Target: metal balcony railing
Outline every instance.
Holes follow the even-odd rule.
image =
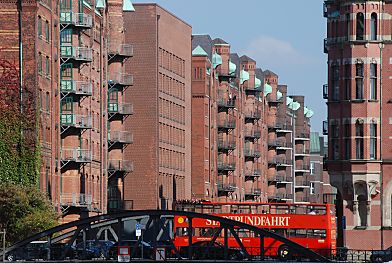
[[[245,92],[253,93],[254,92],[260,92],[262,91],[262,87],[261,86],[259,87],[250,87],[248,86],[244,88],[245,90]]]
[[[291,200],[293,199],[293,195],[292,194],[284,193],[275,193],[273,194],[268,196],[268,199],[273,200]]]
[[[109,159],[108,162],[108,171],[111,172],[132,172],[133,170],[133,162],[129,160],[111,159]]]
[[[245,195],[252,196],[257,196],[261,195],[262,191],[261,193],[261,189],[255,188],[256,189],[247,190],[245,191]]]
[[[92,60],[92,49],[88,47],[81,47],[71,46],[61,45],[60,48],[60,54],[61,58],[66,58],[73,59],[77,61],[91,62]]]
[[[323,99],[328,99],[328,84],[324,84],[323,87]]]
[[[276,145],[277,149],[291,148],[292,146],[293,145],[289,142],[288,142],[281,140],[277,140],[277,147]]]
[[[275,157],[272,157],[268,158],[268,164],[271,165],[276,165],[277,163],[277,158]]]
[[[108,141],[115,143],[122,143],[129,144],[133,143],[133,135],[131,132],[125,131],[110,131],[108,134]]]
[[[294,129],[293,128],[291,124],[281,123],[276,123],[275,128],[276,128],[278,133],[290,132]]]
[[[133,52],[133,45],[129,44],[122,44],[115,46],[114,46],[111,44],[110,43],[109,55],[115,56],[116,55],[126,57],[132,57],[134,53]]]
[[[235,119],[227,119],[219,121],[218,122],[218,128],[223,129],[234,129],[236,127],[236,123]]]
[[[310,171],[310,167],[307,165],[296,165],[295,170],[295,171],[300,172],[308,172]]]
[[[133,75],[125,73],[117,72],[118,73],[113,73],[109,75],[108,82],[109,85],[116,85],[129,86],[133,85]]]
[[[328,135],[328,121],[323,121],[323,135]]]
[[[236,184],[232,183],[230,183],[218,182],[217,185],[218,191],[223,192],[234,192],[236,188]]]
[[[70,148],[61,148],[61,160],[63,161],[72,162],[83,163],[87,163],[91,162],[92,158],[92,155],[91,150],[86,149]]]
[[[253,112],[246,112],[245,115],[245,119],[256,120],[256,119],[260,119],[261,117],[261,113],[260,111],[257,111]]]
[[[289,183],[293,181],[291,176],[287,175],[277,175],[276,178],[277,183],[283,184],[284,183]]]
[[[83,207],[92,205],[92,196],[91,194],[77,193],[64,193],[60,194],[60,204],[63,206],[68,206]]]
[[[92,16],[88,14],[82,13],[75,13],[69,10],[63,10],[60,10],[60,23],[63,24],[70,24],[79,27],[91,28],[92,26]]]
[[[114,113],[124,115],[132,115],[133,113],[133,104],[127,103],[109,102],[108,105],[108,112],[110,113]]]
[[[221,98],[217,100],[218,107],[223,108],[235,108],[235,100],[233,99],[227,99]]]
[[[79,95],[92,95],[92,83],[90,82],[85,81],[65,80],[60,80],[60,90],[61,92],[72,93]]]
[[[252,171],[246,171],[245,173],[245,177],[249,178],[253,178],[260,177],[261,175],[261,170],[256,169]]]
[[[220,171],[234,171],[236,166],[234,162],[218,162],[217,167],[219,172]]]
[[[260,157],[261,153],[260,154],[260,150],[256,149],[244,148],[244,155],[245,157],[256,158]]]
[[[306,148],[302,146],[303,147],[299,147],[297,146],[295,151],[295,155],[298,156],[305,156],[310,154],[310,153],[309,149],[306,149]]]
[[[50,0],[39,0],[40,3],[44,5],[50,9],[52,8],[52,1]]]
[[[62,126],[66,126],[71,127],[83,129],[91,129],[92,127],[92,119],[90,115],[82,115],[70,113],[61,113],[60,116],[60,122]]]
[[[305,188],[310,187],[310,182],[308,180],[304,179],[296,179],[295,182],[295,187],[300,188]]]
[[[309,140],[310,138],[310,134],[308,133],[296,133],[295,136],[295,140]]]
[[[296,196],[296,200],[294,201],[299,202],[310,202],[310,200],[309,196]]]
[[[255,139],[256,138],[260,138],[261,136],[261,130],[259,129],[251,129],[247,128],[249,129],[245,129],[244,134],[245,138]]]
[[[236,147],[236,141],[232,140],[218,140],[218,150],[226,150],[224,151],[230,150],[234,150]]]
[[[276,164],[279,166],[283,166],[292,165],[292,161],[291,159],[281,158],[276,158]]]

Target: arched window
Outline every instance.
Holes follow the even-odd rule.
[[[363,121],[362,119],[358,119],[356,123],[355,130],[356,128],[356,159],[363,159],[364,157],[364,128]]]
[[[358,203],[358,210],[359,218],[360,222],[359,222],[358,226],[366,227],[368,225],[367,218],[367,197],[364,195],[359,195],[357,199]]]
[[[377,159],[377,126],[376,122],[372,122],[371,124],[370,122],[370,159],[375,160],[373,159]]]
[[[346,15],[346,34],[347,40],[350,40],[351,30],[351,17],[349,13],[347,14]]]
[[[356,20],[356,40],[364,40],[364,14],[362,13],[357,13]]]
[[[370,99],[375,100],[377,99],[377,64],[375,63],[371,63],[370,66]]]
[[[377,15],[376,13],[372,13],[371,16],[370,32],[371,40],[377,40]]]

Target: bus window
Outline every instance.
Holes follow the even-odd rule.
[[[277,228],[273,229],[270,229],[270,231],[278,235],[285,237],[287,237],[287,229]]]
[[[195,228],[194,230],[195,236],[208,237],[213,237],[215,232],[216,232],[217,229],[212,228],[208,227],[202,228],[203,227],[199,228]]]
[[[183,236],[188,236],[188,228],[186,227],[177,227],[176,230],[176,236],[180,237]],[[195,233],[195,229],[193,229],[193,236]]]

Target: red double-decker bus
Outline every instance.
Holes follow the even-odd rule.
[[[336,222],[334,205],[328,204],[299,204],[277,203],[224,203],[204,201],[198,202],[184,202],[175,203],[175,210],[188,211],[210,214],[238,221],[271,231],[303,246],[309,248],[322,255],[330,255],[336,248]],[[192,243],[203,241],[209,241],[213,239],[214,235],[219,228],[219,222],[197,218],[192,219],[193,234]],[[281,242],[271,238],[266,237],[264,241],[264,256],[287,258],[294,254],[289,247]],[[176,247],[184,247],[189,245],[188,232],[188,223],[185,217],[179,216],[174,217],[174,226],[175,234],[174,243]],[[249,255],[260,255],[260,238],[255,236],[253,232],[241,229],[238,234]],[[229,247],[240,247],[234,236],[229,236],[228,241]],[[220,233],[215,241],[223,243],[223,233]]]

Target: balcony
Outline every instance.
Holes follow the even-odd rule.
[[[253,121],[255,120],[259,120],[261,117],[261,113],[260,111],[257,111],[253,112],[246,112],[245,115],[245,120]]]
[[[296,179],[295,182],[295,188],[310,188],[310,182],[308,180],[304,179]]]
[[[233,99],[227,99],[219,98],[217,102],[218,108],[224,109],[227,110],[225,109],[235,108],[235,100]]]
[[[259,158],[261,155],[260,150],[256,149],[245,148],[244,151],[244,157],[247,158]]]
[[[218,162],[217,166],[218,170],[218,171],[225,172],[231,171],[235,171],[236,166],[234,162],[226,162],[228,163],[222,162]]]
[[[291,124],[281,123],[277,123],[275,127],[277,133],[289,133],[293,131],[293,126]]]
[[[302,147],[296,147],[295,156],[298,157],[302,157],[309,156],[310,154],[310,153],[309,149],[306,149],[302,144]]]
[[[295,170],[295,172],[310,172],[310,167],[307,165],[296,165]]]
[[[246,93],[254,94],[255,93],[262,92],[262,88],[261,86],[259,87],[246,87],[244,88]]]
[[[288,184],[293,182],[293,180],[292,176],[288,175],[277,175],[276,178],[276,182],[279,184]]]
[[[132,115],[133,113],[133,104],[129,103],[125,103],[109,102],[108,105],[108,113],[111,114],[128,115]]]
[[[309,196],[299,196],[301,197],[296,197],[296,201],[295,199],[296,202],[301,202],[306,203],[310,202],[310,200]]]
[[[218,182],[217,185],[218,191],[221,192],[225,192],[229,193],[230,192],[234,192],[236,188],[236,184],[232,183],[230,183]]]
[[[228,130],[233,129],[236,127],[236,123],[235,119],[227,119],[219,121],[218,120],[218,125],[217,123],[218,129],[224,130]]]
[[[108,170],[109,174],[112,174],[116,172],[128,173],[133,171],[133,162],[129,160],[113,159],[109,159],[108,162]]]
[[[255,188],[257,189],[245,190],[245,196],[251,197],[260,196],[262,192],[261,193],[261,189]]]
[[[309,141],[310,139],[310,134],[308,133],[296,133],[295,136],[295,140],[298,141]]]
[[[113,59],[118,58],[124,59],[125,58],[132,57],[134,53],[133,52],[133,45],[129,44],[122,44],[114,46],[109,44],[110,48],[108,54],[108,59],[109,61]]]
[[[245,179],[250,179],[254,180],[252,179],[257,178],[261,176],[261,170],[256,169],[252,171],[246,171],[245,174]]]
[[[88,14],[82,13],[75,13],[69,10],[60,10],[60,24],[67,25],[72,25],[76,27],[87,28],[92,28],[92,16]]]
[[[323,99],[328,99],[328,84],[324,84],[323,87]]]
[[[261,138],[261,130],[257,129],[245,129],[244,133],[245,139],[250,139],[252,140]]]
[[[65,80],[60,80],[60,90],[63,94],[67,94],[69,93],[77,95],[87,96],[91,96],[92,94],[92,83],[90,82],[85,81]]]
[[[275,193],[273,194],[268,196],[268,199],[271,200],[276,200],[280,201],[278,200],[286,201],[291,200],[293,199],[293,195],[292,194],[284,193]]]
[[[328,135],[328,121],[323,121],[323,126],[322,124],[323,128],[323,135]]]
[[[108,134],[108,139],[109,143],[113,144],[118,143],[125,144],[129,144],[133,143],[133,135],[131,132],[123,131],[110,131]]]
[[[223,141],[225,140],[218,140],[218,151],[224,151],[222,152],[230,151],[234,150],[236,147],[236,142],[233,140],[228,141],[230,140]]]
[[[71,162],[78,163],[90,163],[92,160],[92,155],[91,151],[87,149],[71,148],[61,148],[61,168],[62,168],[67,164]]]
[[[79,129],[91,129],[92,127],[92,120],[91,116],[82,115],[70,113],[61,113],[60,116],[60,122],[62,127],[65,128],[69,128],[71,127]]]
[[[276,146],[277,150],[285,150],[290,149],[292,148],[292,144],[290,142],[286,142],[282,140],[277,140]]]
[[[91,194],[77,193],[64,193],[60,194],[60,205],[63,206],[70,207],[68,206],[79,207],[87,207],[92,205],[92,196]]]
[[[92,60],[92,49],[88,47],[84,47],[68,46],[61,45],[60,48],[60,56],[63,61],[66,60],[71,59],[75,61],[82,62],[91,62]]]
[[[233,78],[236,78],[235,72],[231,74],[227,72],[225,72],[219,68],[218,70],[218,74],[217,74],[220,82],[221,81],[228,81]]]
[[[276,158],[276,164],[277,166],[281,166],[285,167],[293,165],[292,164],[292,160],[283,158]]]
[[[271,157],[273,158],[268,158],[268,165],[276,165],[277,163],[277,158],[275,157]]]
[[[268,96],[267,101],[269,104],[276,104],[281,103],[283,102],[283,98],[278,99],[275,97],[276,98],[272,98]]]
[[[129,86],[133,85],[133,75],[125,73],[117,72],[118,73],[109,74],[108,83],[109,86],[119,85],[122,86]]]

